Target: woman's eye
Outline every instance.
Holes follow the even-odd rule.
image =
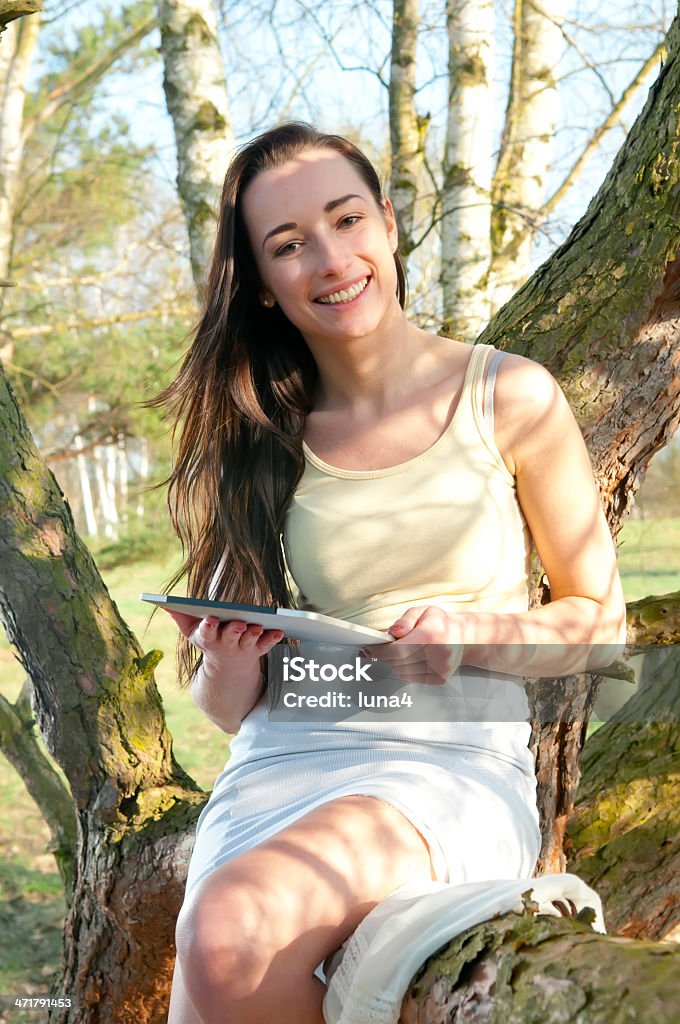
[[[347,215],[341,219],[340,224],[343,225],[351,226],[362,219],[360,215]]]
[[[275,251],[275,256],[282,256],[297,251],[297,247],[302,243],[295,241],[291,241],[286,243]]]

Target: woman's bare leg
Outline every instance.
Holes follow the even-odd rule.
[[[203,1024],[303,1024],[324,1024],[321,1008],[325,987],[313,974],[316,967],[351,935],[365,915],[381,900],[407,880],[432,878],[431,861],[424,839],[403,814],[387,803],[374,797],[352,796],[329,801],[269,839],[214,871],[194,888],[183,906],[177,926],[178,958],[186,994]],[[196,1024],[178,1018],[169,1024]]]

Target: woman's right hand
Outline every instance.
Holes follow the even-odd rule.
[[[283,630],[265,630],[261,625],[251,625],[238,621],[223,621],[213,616],[201,617],[194,616],[163,608],[172,616],[181,632],[191,643],[203,652],[203,669],[223,671],[228,664],[245,668],[257,663],[262,656],[267,654],[284,636]]]

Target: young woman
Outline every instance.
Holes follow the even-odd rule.
[[[449,674],[472,666],[538,675],[564,670],[566,649],[583,668],[592,646],[618,644],[623,637],[625,609],[612,543],[579,429],[554,378],[534,361],[483,346],[472,347],[419,330],[404,314],[405,287],[394,212],[368,159],[347,140],[292,122],[266,132],[238,152],[227,172],[202,319],[179,376],[161,397],[183,424],[169,491],[172,519],[185,544],[188,593],[248,603],[301,606],[392,633],[392,653],[416,644],[447,650]],[[321,964],[351,935],[368,911],[407,880],[435,878],[451,882],[531,876],[540,849],[529,722],[320,724],[268,722],[265,656],[282,637],[280,631],[178,615],[182,675],[199,707],[233,739],[230,759],[200,817],[181,916],[169,1024],[322,1024]],[[528,557],[533,539],[551,584],[551,604],[528,611]]]

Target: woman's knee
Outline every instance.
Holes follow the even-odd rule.
[[[230,884],[222,878],[219,885],[207,879],[184,902],[176,923],[176,947],[187,989],[192,999],[205,997],[225,1000],[242,999],[256,990],[267,968],[270,957],[266,941],[266,926],[261,899],[253,887]]]

